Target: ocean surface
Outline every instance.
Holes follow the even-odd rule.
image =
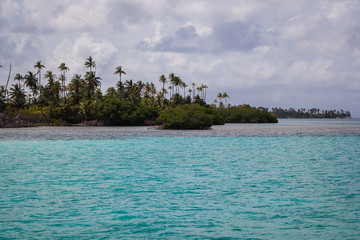
[[[0,129],[0,239],[360,239],[360,119],[333,120],[281,119],[279,124],[227,124],[223,126],[214,126],[211,130],[187,131],[159,130],[154,127],[49,127],[10,129]]]

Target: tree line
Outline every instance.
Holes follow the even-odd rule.
[[[270,110],[271,113],[278,118],[351,118],[351,113],[342,109],[340,111],[336,110],[321,110],[318,108],[312,108],[308,109],[304,108],[293,109],[295,108],[284,109],[275,107]]]
[[[142,125],[156,122],[161,123],[165,118],[159,118],[160,115],[184,105],[190,105],[185,112],[190,110],[199,116],[204,112],[211,117],[205,121],[212,124],[223,124],[230,119],[227,111],[238,111],[227,102],[229,95],[225,92],[219,94],[212,104],[206,103],[208,85],[192,83],[188,85],[178,76],[171,72],[167,77],[163,74],[159,76],[158,81],[162,87],[158,90],[153,82],[135,81],[131,79],[122,80],[126,73],[121,65],[116,67],[113,73],[118,79],[115,85],[110,87],[104,93],[100,90],[102,79],[96,72],[96,63],[90,55],[83,64],[86,71],[83,75],[77,73],[70,77],[68,73],[70,69],[65,63],[61,63],[56,71],[49,70],[45,71],[45,66],[39,61],[34,64],[34,71],[29,70],[24,75],[16,73],[8,90],[10,76],[5,86],[0,86],[0,112],[11,114],[19,114],[36,115],[47,125],[77,124],[90,121],[95,121],[105,125]],[[247,106],[248,108],[263,114],[268,112]],[[265,121],[266,118],[257,118],[253,117],[252,122]],[[192,128],[207,128],[208,124],[196,127],[190,124]],[[185,121],[196,121],[192,119]]]

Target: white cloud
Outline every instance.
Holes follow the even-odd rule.
[[[114,47],[112,43],[104,39],[100,41],[96,41],[91,37],[87,34],[82,34],[80,37],[76,38],[73,42],[68,39],[64,39],[54,50],[53,54],[54,58],[54,64],[58,64],[64,61],[67,65],[72,67],[73,72],[83,72],[83,64],[90,55],[94,59],[97,65],[100,70],[110,62],[111,62],[114,55],[118,50]]]

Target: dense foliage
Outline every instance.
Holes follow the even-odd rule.
[[[162,112],[157,120],[157,123],[162,125],[166,129],[206,129],[210,128],[213,124],[213,116],[208,112],[206,107],[195,104],[187,104],[185,105],[181,105],[174,107],[170,107],[166,109]]]
[[[164,74],[158,78],[162,89],[157,89],[153,82],[135,81],[128,79],[123,82],[122,77],[127,74],[121,66],[116,67],[114,73],[119,79],[115,86],[108,88],[104,94],[100,89],[102,79],[96,73],[96,65],[91,56],[84,62],[84,68],[88,70],[83,75],[74,74],[69,82],[67,72],[71,69],[61,62],[57,73],[49,70],[42,74],[44,67],[39,60],[34,66],[35,72],[29,71],[24,75],[17,73],[13,78],[13,84],[7,82],[6,86],[0,86],[0,111],[18,117],[20,116],[33,122],[49,125],[87,124],[96,125],[139,125],[160,123],[165,128],[196,129],[206,129],[215,124],[223,124],[227,122],[276,122],[275,118],[266,111],[245,105],[231,108],[227,101],[229,97],[226,93],[219,93],[213,104],[206,104],[207,85],[193,83],[189,86],[178,76],[171,72],[167,78]]]
[[[241,106],[236,106],[224,109],[220,109],[221,115],[223,115],[225,119],[225,122],[232,123],[276,123],[278,122],[277,118],[266,110],[262,108],[258,108],[252,107],[248,105],[239,105]]]

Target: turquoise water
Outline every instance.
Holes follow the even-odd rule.
[[[69,140],[71,131],[63,139],[51,140],[25,138],[23,132],[35,130],[13,130],[13,140],[0,140],[0,238],[19,239],[147,239],[202,239],[217,238],[240,239],[360,239],[360,135],[342,136],[333,133],[326,136],[227,136],[212,136],[197,136],[210,133],[203,131],[191,131],[184,137],[182,132],[167,132],[167,136],[149,136],[145,128],[133,128],[133,133],[107,139],[105,135],[100,139],[93,138]],[[114,128],[114,132],[127,132],[130,128]],[[263,131],[263,127],[257,124],[259,133]],[[74,128],[73,132],[84,131]]]

